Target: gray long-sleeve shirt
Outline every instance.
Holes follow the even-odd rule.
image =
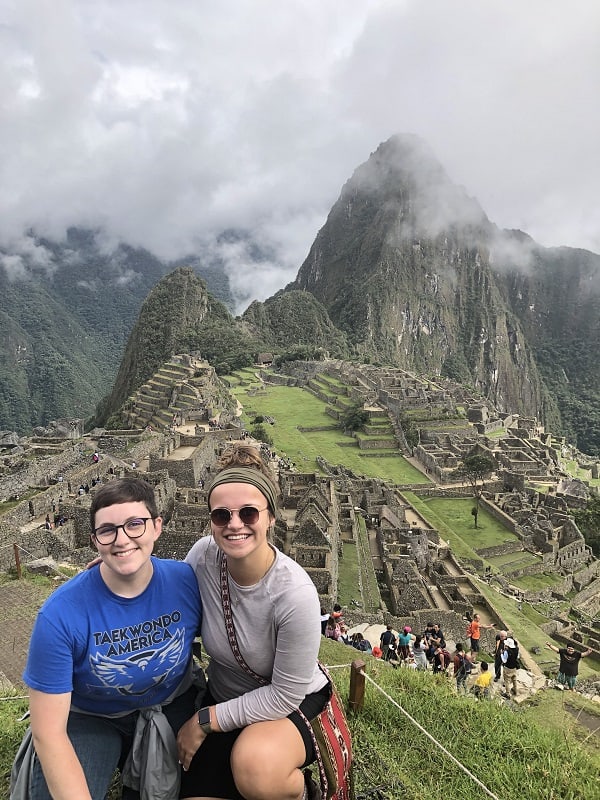
[[[284,718],[297,708],[306,695],[321,689],[328,681],[317,665],[320,640],[320,605],[316,588],[307,574],[297,563],[273,547],[276,557],[270,569],[258,583],[249,587],[238,586],[229,576],[229,584],[233,619],[239,647],[246,662],[255,672],[271,681],[268,686],[261,686],[243,671],[234,658],[225,629],[220,590],[220,552],[211,536],[198,540],[185,559],[194,569],[199,584],[203,607],[202,634],[203,645],[211,660],[207,671],[211,693],[217,702],[216,713],[219,726],[224,731],[242,727],[254,722]]]

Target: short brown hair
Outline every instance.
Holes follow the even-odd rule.
[[[95,528],[95,516],[98,510],[117,504],[132,502],[140,502],[144,503],[152,519],[156,519],[159,515],[153,486],[146,481],[138,478],[127,477],[113,480],[105,484],[94,494],[90,509],[90,522],[92,533]]]

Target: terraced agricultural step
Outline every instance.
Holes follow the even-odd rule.
[[[148,400],[140,398],[135,401],[135,406],[140,410],[146,411],[153,412],[160,406],[156,399]]]
[[[141,394],[159,399],[164,397],[164,388],[162,387],[159,389],[149,385],[145,384],[138,390],[138,394],[142,395]]]

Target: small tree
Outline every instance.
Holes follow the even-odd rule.
[[[256,424],[252,426],[250,433],[253,437],[259,441],[263,442],[268,445],[273,445],[273,440],[269,433],[263,424]]]
[[[419,444],[420,438],[419,430],[412,419],[406,414],[401,414],[399,421],[407,443],[410,448],[414,448]]]
[[[355,431],[364,429],[369,419],[369,415],[359,403],[350,407],[344,412],[340,418],[341,427],[345,430]]]
[[[469,453],[464,459],[454,472],[454,476],[461,480],[469,483],[472,489],[475,500],[475,506],[471,512],[474,518],[475,527],[477,527],[477,521],[479,506],[479,502],[485,487],[485,480],[496,470],[496,464],[493,458],[476,453]]]

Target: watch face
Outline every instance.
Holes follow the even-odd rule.
[[[200,726],[208,732],[210,731],[210,710],[207,706],[199,710],[198,715],[198,722]]]

